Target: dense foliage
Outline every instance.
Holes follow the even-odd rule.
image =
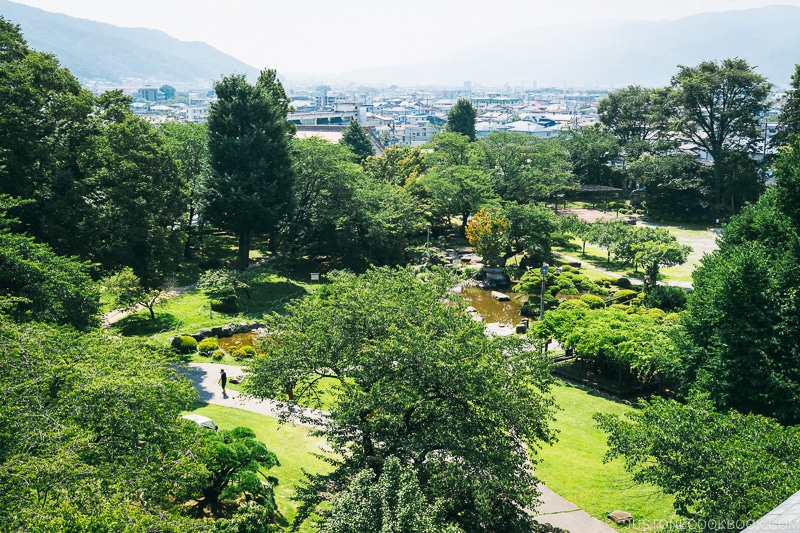
[[[271,317],[268,322],[270,332],[260,347],[266,355],[252,363],[251,393],[271,397],[282,394],[289,379],[295,384],[294,399],[317,400],[326,377],[335,380],[337,394],[323,422],[325,435],[343,459],[334,473],[311,478],[306,493],[306,513],[331,495],[348,490],[350,478],[368,467],[378,477],[391,455],[413,470],[429,503],[441,499],[443,519],[468,531],[530,531],[535,525],[525,510],[535,503],[537,494],[528,447],[551,440],[548,363],[521,338],[486,337],[481,326],[460,310],[456,301],[446,302],[441,299],[456,280],[440,270],[420,277],[411,269],[372,269],[362,276],[340,273],[306,299],[289,305],[286,317]]]
[[[753,414],[741,414],[735,411],[719,412],[707,398],[695,395],[685,404],[657,398],[640,410],[632,412],[626,421],[610,415],[596,415],[600,427],[609,437],[608,459],[622,458],[637,482],[650,484],[675,497],[674,506],[677,514],[687,520],[675,529],[701,532],[724,530],[738,531],[767,513],[800,488],[800,468],[796,459],[800,451],[800,434],[797,427],[783,427],[774,420]]]
[[[244,75],[230,75],[214,84],[218,99],[211,107],[208,121],[210,162],[213,170],[205,190],[207,206],[206,216],[208,220],[237,235],[239,242],[237,268],[242,271],[248,267],[253,232],[268,233],[275,231],[279,222],[292,208],[292,189],[294,178],[290,154],[290,125],[286,118],[287,110],[283,101],[275,97],[275,93],[283,94],[280,82],[266,70],[254,85],[249,84]]]

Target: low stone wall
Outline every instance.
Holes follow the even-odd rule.
[[[203,328],[192,334],[182,334],[180,335],[190,336],[199,342],[204,339],[209,337],[226,338],[238,333],[246,333],[265,328],[265,323],[254,321],[249,323],[233,323],[223,326],[217,326],[210,328]],[[173,339],[167,339],[170,341]]]

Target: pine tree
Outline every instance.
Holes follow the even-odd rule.
[[[477,115],[477,111],[470,100],[461,97],[448,113],[448,118],[446,126],[446,131],[459,133],[468,137],[470,141],[474,141],[476,136],[475,123]]]
[[[369,136],[363,127],[353,118],[343,133],[340,143],[348,147],[356,157],[357,163],[363,163],[367,157],[375,155],[374,147]]]

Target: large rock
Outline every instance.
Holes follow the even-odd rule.
[[[504,293],[497,291],[492,291],[491,294],[492,298],[498,301],[509,301],[511,300],[510,296]]]
[[[486,284],[490,286],[506,286],[510,285],[510,279],[505,273],[504,267],[486,267],[484,266],[482,270],[483,276]]]

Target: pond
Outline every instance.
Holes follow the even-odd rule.
[[[228,353],[235,349],[246,345],[253,346],[253,340],[261,333],[253,331],[254,332],[241,333],[237,333],[229,337],[222,337],[218,338],[218,347]]]
[[[495,300],[492,296],[492,290],[484,289],[472,286],[462,287],[461,294],[466,304],[474,307],[483,318],[485,323],[517,324],[521,321],[520,309],[527,299],[527,295],[520,294],[513,292],[510,288],[505,291],[500,291],[511,297],[511,301],[501,301]]]

